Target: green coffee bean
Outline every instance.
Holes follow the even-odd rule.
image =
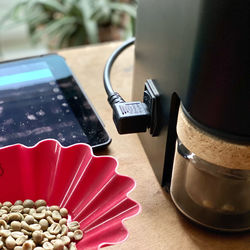
[[[32,200],[28,199],[26,199],[23,203],[23,207],[26,208],[33,208],[34,206],[34,202]]]
[[[1,210],[6,210],[8,213],[10,211],[10,207],[6,206],[2,206]]]
[[[0,216],[4,215],[2,214],[7,214],[8,212],[6,210],[2,209],[0,209]]]
[[[1,219],[5,220],[7,223],[9,220],[9,215],[7,214],[3,214],[1,217]]]
[[[49,233],[55,235],[61,232],[61,228],[60,224],[56,223],[53,223],[48,229]]]
[[[48,238],[44,237],[43,241],[42,239],[41,245],[44,245],[42,244],[49,241],[49,239]]]
[[[27,215],[24,220],[27,224],[34,224],[34,217],[31,215]]]
[[[50,210],[46,210],[45,212],[46,218],[50,216],[51,217],[52,216],[52,212]]]
[[[59,211],[60,209],[60,207],[56,205],[52,205],[54,206],[50,206],[49,209],[52,213],[55,209],[56,210]]]
[[[31,226],[24,221],[21,221],[22,230],[23,229],[29,231],[31,231],[30,227]]]
[[[35,202],[35,207],[37,208],[42,206],[46,207],[47,205],[46,201],[42,199],[38,200]]]
[[[39,224],[31,224],[30,226],[29,224],[30,230],[31,231],[33,232],[41,229],[41,225]]]
[[[24,235],[29,236],[33,235],[31,234],[33,233],[29,231],[24,229],[20,229],[22,230],[20,231],[24,233]]]
[[[11,236],[15,239],[17,239],[25,235],[23,234],[25,233],[18,231],[13,231],[15,232],[11,232]]]
[[[24,250],[32,250],[34,245],[35,245],[33,241],[29,240],[27,240],[27,241],[23,243],[22,248]]]
[[[8,201],[7,201],[3,203],[3,206],[11,207],[12,205],[12,203]]]
[[[44,233],[44,235],[48,240],[52,240],[56,238],[56,236],[51,234],[47,231]]]
[[[18,221],[12,221],[10,227],[11,225],[11,229],[13,229],[15,231],[20,231],[22,227],[20,222]]]
[[[62,241],[63,240],[58,239],[54,241],[53,245],[53,249],[56,250],[63,250],[64,249],[64,245]]]
[[[67,236],[72,240],[74,239],[74,233],[72,232],[68,232]]]
[[[68,245],[71,241],[71,238],[67,236],[62,236],[61,239],[63,241],[64,245]],[[73,238],[73,237],[72,236],[72,238]]]
[[[22,215],[21,214],[16,212],[17,213],[10,213],[9,216],[9,222],[12,221],[21,221],[22,219]]]
[[[8,236],[6,240],[5,239],[5,244],[7,248],[11,249],[15,249],[13,248],[17,245],[16,244],[15,240],[11,237],[13,236]]]
[[[32,208],[30,208],[29,214],[32,215],[35,213],[36,213],[36,209]]]
[[[71,242],[69,246],[69,250],[77,250],[76,245],[76,243],[72,242]]]
[[[51,225],[55,223],[51,216],[49,216],[46,218],[49,223],[50,225],[51,223]]]
[[[44,237],[43,234],[39,231],[34,231],[32,234],[32,238],[33,240],[36,244],[40,244],[42,241]]]
[[[1,237],[6,238],[10,236],[11,235],[11,231],[9,230],[0,230],[0,236],[3,236]]]
[[[51,206],[50,205],[49,209],[52,213],[54,210],[60,211],[60,207],[55,205]]]
[[[23,244],[27,239],[28,237],[24,235],[16,239],[16,244],[19,246],[23,245]]]
[[[67,217],[68,215],[68,210],[65,208],[61,208],[60,211],[61,216],[63,217]]]
[[[30,210],[30,208],[24,208],[23,211],[24,214],[29,214]]]
[[[80,228],[80,226],[78,222],[77,221],[73,221],[71,222],[70,222],[68,226],[71,231],[74,231]]]
[[[61,239],[62,235],[60,233],[56,235],[57,240],[58,239]]]
[[[62,217],[60,213],[58,212],[60,211],[54,210],[52,213],[52,218],[55,222],[59,222],[60,220],[61,218],[62,220]]]
[[[33,217],[38,220],[44,219],[45,217],[45,212],[40,212],[42,213],[33,213]]]
[[[22,250],[22,247],[20,246],[15,246],[14,250]]]
[[[57,239],[54,239],[49,242],[54,246],[54,244]]]
[[[39,222],[40,225],[42,230],[45,231],[46,231],[49,225],[48,221],[45,219],[41,219]]]
[[[50,242],[46,242],[44,243],[43,243],[42,247],[46,250],[53,250],[53,246]]]
[[[35,250],[50,249],[61,250],[76,249],[76,245],[71,241],[80,240],[83,236],[83,232],[79,229],[80,227],[79,223],[75,221],[70,222],[67,226],[68,209],[62,208],[56,205],[50,207],[46,207],[46,201],[42,200],[38,200],[34,202],[31,200],[27,199],[23,202],[17,199],[13,206],[11,202],[4,202],[4,204],[0,203],[0,249],[6,250],[10,249],[21,250],[28,250],[37,249]]]
[[[62,228],[61,231],[61,235],[63,236],[67,235],[68,231],[68,227],[66,225],[62,225],[61,228]]]
[[[0,227],[4,227],[2,228],[7,229],[7,224],[5,220],[1,219],[0,220]]]
[[[17,200],[14,204],[15,205],[23,205],[23,202],[21,200]]]
[[[21,213],[17,212],[18,215],[20,216],[21,220],[24,220],[24,215]]]
[[[60,218],[59,224],[61,225],[65,224],[66,226],[67,222],[67,219],[66,218],[62,218],[61,220]]]
[[[37,208],[36,211],[38,213],[40,213],[44,211],[44,212],[48,209],[44,206],[41,206]]]
[[[22,212],[23,210],[23,206],[21,205],[14,205],[16,206],[12,206],[10,211],[13,212]]]
[[[77,241],[81,240],[83,238],[83,234],[82,230],[78,230],[80,229],[74,231],[74,239]]]

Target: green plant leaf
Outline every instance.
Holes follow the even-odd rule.
[[[78,29],[76,33],[73,34],[71,43],[72,46],[78,46],[88,42],[87,39],[87,37],[86,30],[83,28],[79,29]]]
[[[76,30],[76,25],[69,25],[65,27],[64,28],[60,33],[60,36],[58,37],[57,44],[56,43],[57,48],[61,48],[65,46],[70,46],[72,45],[71,41],[71,37],[72,38],[74,33]]]
[[[81,43],[95,43],[99,42],[99,26],[104,25],[110,26],[114,25],[119,26],[123,19],[121,13],[126,13],[129,17],[130,22],[124,26],[125,36],[129,36],[131,33],[131,29],[134,30],[134,26],[136,15],[136,4],[133,2],[130,4],[112,0],[16,0],[16,4],[2,16],[0,20],[1,24],[1,28],[11,28],[11,25],[15,25],[27,23],[33,40],[39,41],[45,37],[47,37],[54,42],[57,38],[57,43],[60,47],[64,44],[74,45],[78,45]]]
[[[30,0],[28,4],[28,9],[29,7],[31,11],[33,7],[37,5],[39,5],[47,7],[48,9],[52,11],[56,11],[62,13],[66,13],[67,11],[67,10],[59,1],[55,0]]]
[[[72,9],[73,8],[76,6],[79,0],[64,0],[62,1],[63,5],[67,11],[68,12],[70,12]]]
[[[86,33],[88,42],[91,43],[97,43],[99,42],[98,29],[98,23],[90,18],[92,14],[93,10],[93,5],[91,5],[91,0],[80,0],[79,5],[81,11],[82,17],[82,23]]]
[[[97,23],[102,25],[103,24],[107,24],[111,22],[112,10],[106,6],[103,8],[100,7],[96,9],[92,14],[90,18],[93,20],[95,20]]]
[[[129,23],[128,21],[124,29],[124,31],[122,35],[122,39],[125,40],[133,36],[134,35],[133,32],[134,31],[133,28],[134,23],[133,21],[134,19],[130,17]]]
[[[62,31],[60,30],[63,30],[65,26],[72,25],[71,28],[76,21],[77,20],[73,17],[64,17],[64,18],[52,21],[43,28],[40,29],[42,30],[37,30],[32,37],[32,38],[34,41],[38,41],[42,39],[45,35],[56,38],[56,35]]]
[[[24,7],[27,3],[27,0],[24,0],[20,1],[1,16],[0,20],[1,24],[1,28],[5,25],[7,21],[12,21],[18,20],[22,19],[18,16],[21,14],[19,13],[23,11]],[[22,18],[24,22],[25,19],[26,18]]]
[[[121,14],[117,12],[114,12],[111,17],[111,23],[116,26],[119,26],[121,22]]]
[[[127,13],[130,16],[134,18],[136,18],[136,6],[134,5],[132,5],[125,3],[111,2],[110,5],[109,5],[112,10],[115,10]]]
[[[33,8],[32,14],[31,12],[30,15],[26,15],[26,21],[28,25],[29,26],[38,27],[43,24],[49,21],[49,17],[48,13],[43,10],[40,6],[35,7],[37,8]]]

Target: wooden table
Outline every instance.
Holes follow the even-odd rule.
[[[137,186],[129,196],[141,204],[142,208],[142,212],[138,215],[126,221],[125,224],[129,232],[129,237],[124,243],[108,247],[106,249],[130,249],[144,250],[148,249],[159,250],[163,249],[202,250],[235,250],[250,249],[250,234],[246,233],[226,235],[207,231],[191,223],[178,212],[171,201],[170,197],[161,188],[156,179],[140,142],[136,134],[126,135],[119,135],[116,130],[112,120],[112,111],[107,101],[107,96],[103,86],[102,75],[104,66],[107,59],[114,50],[120,43],[115,42],[106,44],[70,49],[61,51],[58,53],[65,57],[68,64],[83,87],[87,94],[106,126],[107,131],[112,138],[112,142],[108,148],[97,153],[111,155],[117,158],[119,162],[118,173],[127,175],[135,179]],[[117,60],[112,71],[112,75],[111,79],[115,90],[121,94],[125,100],[131,100],[134,49],[129,47]]]

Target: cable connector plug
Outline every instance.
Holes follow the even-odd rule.
[[[116,126],[117,130],[120,134],[135,133],[144,132],[147,130],[150,120],[150,114],[148,110],[147,105],[138,101],[134,102],[125,102],[113,103],[112,107],[113,109],[113,119]]]
[[[105,66],[103,76],[104,85],[108,96],[108,101],[111,106],[113,110],[113,119],[117,129],[120,134],[146,132],[147,129],[150,128],[150,132],[153,136],[157,136],[159,133],[159,124],[158,120],[159,110],[159,94],[157,90],[154,85],[154,81],[149,79],[145,84],[144,98],[143,103],[139,101],[131,102],[125,102],[123,98],[119,94],[113,90],[110,80],[110,76],[111,68],[114,62],[121,52],[131,45],[135,43],[135,38],[131,38],[114,51],[108,60]]]

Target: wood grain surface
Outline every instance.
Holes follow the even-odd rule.
[[[140,214],[124,222],[129,232],[129,238],[124,242],[114,246],[110,246],[105,249],[127,249],[146,250],[150,249],[159,250],[169,249],[194,250],[237,250],[250,249],[250,233],[230,234],[224,234],[208,231],[193,224],[179,213],[171,201],[170,197],[161,188],[156,179],[140,142],[136,134],[128,135],[119,135],[116,130],[112,120],[112,111],[107,101],[107,97],[103,86],[102,75],[104,66],[107,59],[113,51],[121,43],[116,42],[106,44],[76,48],[60,51],[58,52],[64,57],[87,94],[89,98],[105,124],[108,132],[112,138],[112,142],[107,149],[97,152],[98,155],[111,155],[117,158],[119,162],[118,172],[134,178],[137,184],[136,188],[131,192],[129,196],[141,204],[142,210]],[[112,71],[112,81],[114,89],[122,95],[126,100],[130,100],[132,87],[134,49],[129,47],[117,60]]]

